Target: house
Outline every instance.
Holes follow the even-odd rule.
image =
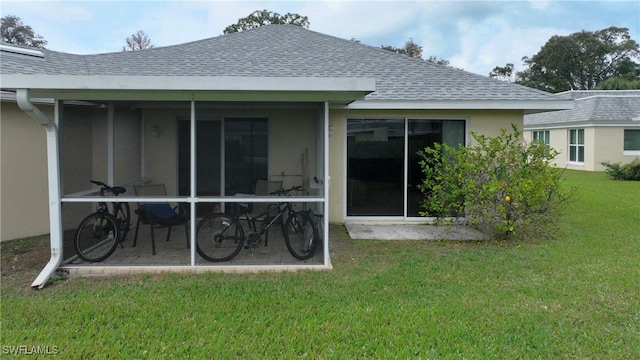
[[[97,199],[91,193],[89,178],[126,186],[145,181],[163,182],[169,192],[164,200],[188,204],[193,214],[191,227],[194,231],[197,219],[217,206],[258,200],[241,194],[251,193],[256,179],[281,180],[285,187],[301,185],[308,191],[291,199],[302,206],[314,208],[323,215],[325,225],[350,221],[425,221],[417,215],[422,194],[415,187],[422,180],[414,152],[436,142],[468,144],[471,131],[492,136],[516,123],[521,128],[524,114],[569,109],[573,100],[556,97],[546,93],[290,25],[272,25],[184,44],[137,51],[90,55],[79,55],[2,45],[2,90],[15,93],[22,113],[15,104],[3,103],[2,122],[32,122],[27,115],[46,128],[50,228],[53,254],[61,244],[61,233],[76,226]],[[30,196],[28,189],[43,186],[43,175],[14,177],[5,187],[3,170],[3,199],[6,192],[15,192],[15,203]],[[2,151],[2,163],[17,161],[25,150],[26,141]],[[3,200],[3,225],[18,223],[8,204]],[[52,106],[38,105],[37,99],[55,99]],[[190,267],[200,266],[192,246]],[[141,201],[130,192],[122,201]],[[327,250],[324,265],[330,265]],[[40,286],[44,276],[33,283]]]
[[[540,140],[561,153],[557,159],[556,166],[572,169],[592,171],[603,171],[602,162],[619,163],[628,163],[640,157],[640,90],[580,90],[564,92],[554,95],[561,99],[575,99],[574,109],[545,113],[527,114],[524,118],[524,140]]]

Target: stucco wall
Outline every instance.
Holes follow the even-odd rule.
[[[62,185],[63,194],[71,195],[97,187],[89,182],[95,180],[109,183],[108,172],[108,139],[107,134],[109,109],[102,107],[91,107],[65,106],[60,127],[60,142]],[[140,177],[140,123],[138,111],[132,110],[125,106],[115,106],[113,115],[114,121],[114,175],[113,184],[120,184],[136,180]],[[75,228],[80,221],[95,208],[95,204],[85,203],[63,203],[63,226],[66,230]]]
[[[316,123],[318,119],[318,113],[316,109],[277,109],[242,110],[234,109],[203,109],[197,112],[198,119],[218,120],[237,117],[248,118],[267,118],[269,126],[269,176],[275,179],[280,179],[279,175],[285,174],[284,186],[288,187],[299,185],[308,186],[308,178],[314,176],[317,163],[317,152]],[[178,162],[176,150],[177,142],[177,119],[190,119],[188,110],[145,109],[144,113],[145,123],[145,152],[146,176],[152,177],[155,182],[164,182],[169,193],[175,195],[178,187],[176,172]],[[161,131],[158,137],[150,136],[153,125]],[[303,179],[304,174],[307,179]]]
[[[45,132],[38,133],[39,127],[20,112],[14,104],[2,105],[2,229],[11,229],[11,233],[3,231],[2,239],[48,233],[48,224]],[[140,114],[130,109],[116,109],[116,139],[116,181],[130,181],[139,173],[142,154],[136,140],[144,130],[145,175],[153,177],[156,182],[165,182],[170,196],[177,193],[176,165],[177,118],[188,119],[191,113],[187,107],[183,109],[143,109]],[[313,108],[279,109],[202,109],[197,112],[198,117],[220,119],[227,117],[263,117],[269,119],[269,175],[301,175],[306,168],[308,178],[317,175],[319,150],[317,124],[322,119],[320,110]],[[353,117],[386,118],[467,119],[467,139],[472,131],[491,136],[499,134],[501,128],[510,129],[512,123],[522,126],[522,113],[518,111],[353,111],[331,110],[330,121],[332,132],[330,139],[330,222],[344,222],[345,186],[345,151],[346,119]],[[86,190],[89,178],[106,179],[106,109],[94,109],[87,113],[74,113],[80,109],[65,109],[65,121],[73,139],[64,149],[64,190],[66,194]],[[308,180],[293,176],[287,178],[285,186],[308,185]],[[19,162],[13,160],[25,145],[32,143],[28,156]],[[80,214],[89,213],[81,205],[73,204],[73,209],[64,212]],[[151,136],[152,126],[157,126],[160,131],[158,137]],[[76,216],[66,216],[69,226],[73,226]],[[145,130],[139,128],[138,115],[144,119]],[[29,183],[24,182],[24,178],[39,179]],[[21,211],[14,211],[14,204],[19,204]],[[303,153],[306,164],[303,169]],[[26,220],[24,213],[31,214]]]
[[[638,158],[638,156],[624,156],[624,127],[600,127],[595,130],[594,147],[597,150],[594,155],[594,169],[597,171],[604,171],[605,167],[601,165],[601,162],[620,163],[626,164]]]
[[[575,170],[598,171],[603,171],[606,169],[600,163],[606,161],[613,163],[620,163],[624,164],[633,161],[638,156],[625,156],[623,148],[624,140],[624,127],[585,127],[585,160],[583,165],[569,162],[569,128],[549,129],[550,143],[550,147],[556,150],[560,153],[553,164],[559,167],[564,167]],[[523,131],[523,136],[526,141],[532,141],[532,130]]]
[[[2,240],[45,234],[49,232],[48,188],[46,142],[46,130],[26,116],[13,102],[3,102],[0,125],[1,147],[0,235]],[[88,182],[92,179],[107,181],[107,140],[106,136],[107,120],[107,109],[83,106],[65,106],[62,115],[62,122],[59,127],[61,179],[62,193],[68,195],[87,190],[94,186]],[[129,181],[140,176],[140,123],[137,113],[125,107],[117,109],[114,113],[114,131],[116,142],[114,150],[116,169],[114,174],[115,182]],[[63,229],[74,229],[82,218],[92,211],[94,204],[83,203],[77,204],[63,203]],[[54,106],[46,104],[38,104],[36,106],[53,120]]]
[[[0,121],[0,240],[7,240],[21,237],[41,235],[49,232],[49,219],[47,173],[46,130],[24,114],[15,103],[7,102],[1,102],[2,114]],[[53,106],[38,106],[42,111],[53,119]]]
[[[346,186],[346,119],[351,118],[369,118],[373,119],[396,118],[425,119],[467,119],[467,141],[471,142],[471,132],[491,136],[500,135],[500,129],[511,131],[511,124],[516,124],[521,130],[523,119],[522,111],[424,111],[358,111],[332,110],[330,116],[330,124],[332,132],[329,142],[331,184],[330,189],[330,215],[329,222],[340,223],[345,222]]]

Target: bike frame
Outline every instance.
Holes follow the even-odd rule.
[[[234,220],[241,224],[243,219],[248,224],[249,230],[255,233],[256,239],[251,242],[258,244],[263,235],[267,234],[269,229],[277,220],[283,219],[283,216],[286,212],[287,214],[293,211],[292,206],[290,202],[280,202],[275,206],[269,206],[266,211],[254,217],[250,216],[248,208],[238,216],[234,217]],[[286,190],[282,190],[272,194],[286,194],[292,191],[301,190],[297,187]],[[259,232],[255,222],[260,222],[264,224]],[[269,218],[269,214],[277,211],[277,214],[273,218]],[[245,240],[249,240],[248,234],[245,234]],[[260,218],[266,217],[265,220],[257,220]]]
[[[235,218],[235,219],[240,225],[243,220],[248,224],[249,229],[255,233],[256,239],[252,242],[258,243],[262,236],[266,234],[274,223],[283,218],[283,215],[292,211],[290,202],[281,202],[267,210],[266,212],[262,213],[252,218],[247,210]],[[264,223],[260,230],[258,230],[256,223],[259,222]],[[276,216],[270,217],[268,215],[277,211]],[[257,220],[260,218],[266,217],[265,220]],[[245,239],[248,240],[247,234],[245,234]]]

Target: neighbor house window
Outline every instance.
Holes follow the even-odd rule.
[[[542,142],[546,145],[549,146],[550,142],[549,131],[547,130],[542,130],[538,131],[533,131],[533,141],[538,141]]]
[[[569,162],[583,163],[585,150],[584,149],[584,129],[574,129],[570,130],[569,139]]]
[[[640,155],[640,130],[633,130],[625,129],[624,132],[624,155],[632,156],[636,156]]]

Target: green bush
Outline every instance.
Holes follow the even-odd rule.
[[[635,158],[632,162],[622,165],[620,163],[616,163],[602,162],[601,164],[605,166],[605,170],[610,179],[617,180],[621,180],[640,181],[640,158]]]
[[[517,128],[513,125],[513,134],[503,129],[498,137],[489,137],[472,133],[476,145],[457,148],[442,144],[437,144],[432,148],[427,148],[419,152],[421,159],[420,163],[425,177],[424,182],[418,187],[425,195],[421,215],[435,217],[437,223],[463,221],[495,238],[534,238],[553,235],[553,224],[561,207],[567,201],[568,193],[561,192],[560,179],[563,170],[551,167],[550,163],[559,153],[540,142],[524,143]]]

